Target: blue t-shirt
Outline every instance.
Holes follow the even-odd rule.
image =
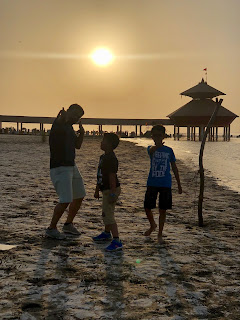
[[[149,174],[147,182],[147,186],[162,187],[164,187],[171,188],[172,182],[172,180],[170,170],[170,163],[176,161],[176,159],[173,151],[171,147],[163,146],[157,149],[154,153],[150,155],[149,150],[151,146],[150,145],[147,149],[148,153],[150,157],[151,165]]]

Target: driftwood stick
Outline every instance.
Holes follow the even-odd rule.
[[[224,99],[220,99],[219,102],[217,97],[216,102],[216,106],[214,111],[208,123],[204,133],[201,145],[199,156],[199,164],[200,184],[200,188],[198,204],[198,216],[199,226],[202,227],[203,227],[203,219],[202,210],[204,195],[204,176],[203,159],[203,155],[206,139],[211,127],[214,122],[217,115],[219,109],[223,100]]]

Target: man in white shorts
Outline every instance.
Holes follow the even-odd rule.
[[[80,149],[83,141],[84,134],[84,130],[81,124],[79,124],[79,130],[76,135],[72,125],[78,123],[84,112],[81,106],[74,104],[69,107],[67,111],[63,109],[60,111],[52,126],[49,138],[50,152],[50,174],[52,182],[59,197],[59,202],[55,207],[50,225],[46,231],[46,236],[56,239],[62,239],[66,238],[64,234],[60,233],[57,228],[57,223],[69,205],[69,212],[63,228],[64,233],[79,235],[79,232],[73,224],[73,221],[81,205],[83,199],[86,194],[82,177],[75,163],[75,149]]]

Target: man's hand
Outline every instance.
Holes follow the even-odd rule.
[[[79,128],[78,133],[80,134],[84,134],[85,132],[85,131],[82,125],[81,120],[79,120],[78,125],[79,123]]]
[[[99,196],[99,192],[100,191],[96,190],[95,189],[94,198],[99,199],[100,195]]]
[[[181,194],[182,194],[182,189],[181,185],[178,185],[178,193]]]
[[[57,116],[57,122],[64,122],[66,119],[66,113],[67,113],[64,109],[63,107],[59,112]]]
[[[78,149],[80,149],[84,138],[84,134],[85,132],[83,127],[81,123],[81,121],[80,119],[78,123],[79,125],[79,130],[77,132],[78,134],[76,136],[75,148]]]
[[[100,195],[99,194],[99,188],[97,185],[96,187],[94,195],[94,198],[99,199]]]
[[[109,199],[109,203],[112,203],[116,202],[117,198],[117,195],[114,193],[110,193],[109,196],[108,201]]]

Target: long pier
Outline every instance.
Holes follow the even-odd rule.
[[[168,125],[175,125],[170,119],[129,119],[107,118],[82,118],[82,124],[89,125],[98,125],[99,129],[99,132],[103,131],[103,125],[117,125],[117,131],[122,131],[122,126],[135,126],[136,130],[136,135],[138,135],[138,126],[140,134],[142,126],[152,126],[157,124],[161,124],[165,126]],[[39,124],[40,131],[44,131],[44,124],[52,124],[56,117],[47,117],[25,116],[18,116],[4,115],[0,115],[0,129],[2,129],[2,123],[6,122],[15,123],[17,124],[17,131],[22,130],[23,128],[23,124],[31,123],[35,123]]]

